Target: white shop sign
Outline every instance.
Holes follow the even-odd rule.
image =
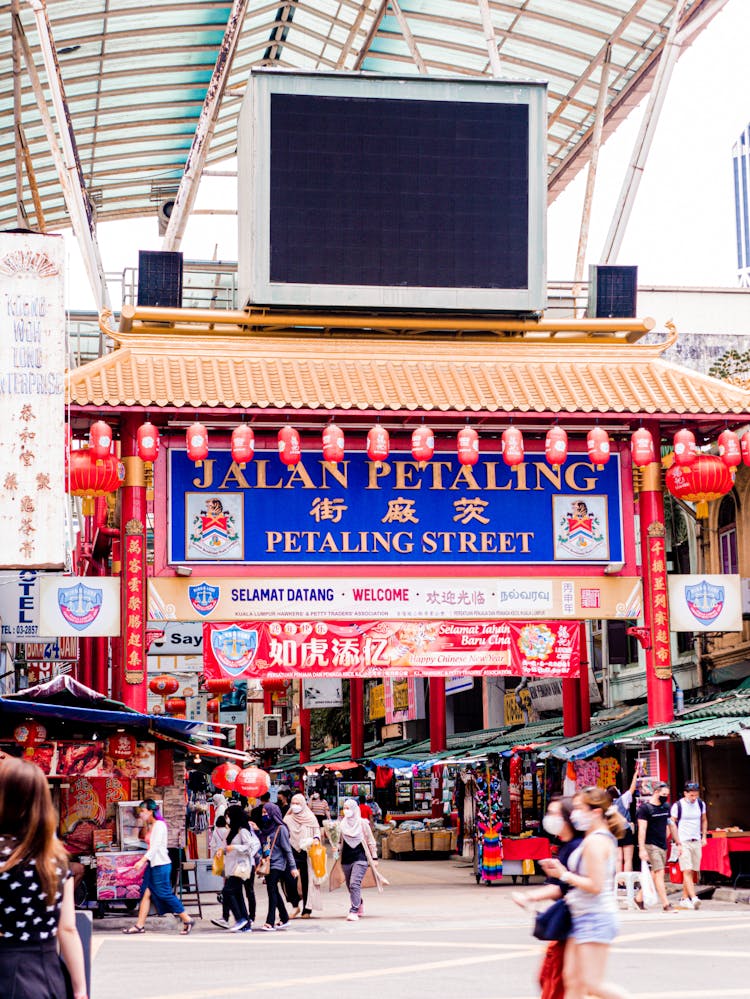
[[[116,636],[120,634],[120,578],[67,576],[69,577],[42,578],[40,590],[40,627],[45,633],[83,637]]]
[[[715,575],[694,574],[690,575],[672,575],[668,576],[670,616],[670,627],[672,631],[737,632],[742,631],[742,614],[741,581],[739,575]]]
[[[53,642],[55,637],[48,637],[40,630],[39,623],[40,593],[40,579],[45,578],[58,580],[64,578],[59,574],[43,574],[34,570],[20,570],[22,571],[0,572],[0,619],[2,640],[20,642],[28,641],[39,642]]]

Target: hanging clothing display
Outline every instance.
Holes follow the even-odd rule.
[[[501,784],[499,774],[487,770],[476,772],[475,780],[476,790],[476,828],[477,832],[476,875],[478,882],[495,883],[502,879],[502,811]]]

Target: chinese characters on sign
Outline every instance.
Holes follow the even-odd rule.
[[[206,677],[265,678],[331,676],[355,677],[390,676],[517,675],[533,677],[578,677],[580,664],[579,627],[564,622],[440,621],[361,621],[354,624],[341,624],[334,621],[281,621],[204,625],[204,668]]]
[[[61,568],[65,561],[65,506],[59,499],[64,493],[65,418],[64,407],[65,330],[63,266],[64,248],[62,237],[10,232],[0,234],[0,424],[3,428],[3,446],[0,452],[0,530],[3,540],[0,565],[10,568]]]
[[[651,624],[652,642],[652,651],[655,675],[661,679],[671,679],[672,674],[668,608],[668,589],[664,529],[663,525],[655,522],[648,527],[648,562],[651,581],[652,601],[652,620]]]
[[[145,558],[146,554],[144,525],[140,521],[132,520],[126,524],[122,574],[122,614],[125,625],[123,642],[124,674],[126,683],[134,685],[143,683],[145,674],[145,634],[146,626],[145,603]]]

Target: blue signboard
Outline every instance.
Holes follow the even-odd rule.
[[[624,561],[620,462],[616,453],[601,470],[589,462],[586,454],[571,454],[561,468],[550,468],[542,453],[527,454],[524,463],[511,470],[497,454],[481,456],[474,468],[461,466],[455,454],[437,452],[430,463],[416,463],[408,452],[392,453],[386,463],[371,462],[363,452],[353,452],[339,465],[326,464],[315,452],[304,453],[298,466],[284,467],[275,451],[259,451],[243,470],[233,462],[229,451],[212,451],[204,462],[196,466],[182,450],[169,451],[169,558],[171,563],[268,564],[567,564],[588,565]]]

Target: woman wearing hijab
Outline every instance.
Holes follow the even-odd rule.
[[[343,817],[340,823],[341,839],[342,843],[340,861],[345,881],[350,894],[350,905],[347,921],[357,921],[363,914],[363,905],[361,891],[364,879],[369,869],[373,870],[379,888],[381,880],[374,870],[377,864],[377,849],[369,822],[362,820],[358,802],[351,798],[346,798],[343,808]]]
[[[308,898],[310,881],[309,860],[307,849],[312,839],[320,837],[320,829],[315,815],[308,806],[304,797],[300,792],[292,797],[289,810],[285,816],[284,821],[289,830],[291,846],[295,864],[300,873],[300,877],[302,893],[302,918],[310,918],[312,910],[308,905]],[[292,917],[298,912],[298,908],[292,911]]]
[[[285,929],[290,918],[279,894],[279,883],[287,872],[296,879],[299,873],[292,851],[288,827],[285,824],[278,806],[269,802],[263,805],[261,820],[261,832],[264,840],[263,855],[270,857],[270,870],[265,879],[268,896],[268,911],[266,923],[261,929],[268,932],[276,930],[275,922],[277,909],[281,923],[280,929]]]
[[[260,842],[250,827],[249,817],[241,805],[232,805],[226,810],[226,815],[229,831],[225,848],[225,880],[223,892],[224,903],[235,918],[235,924],[230,928],[225,915],[221,922],[215,921],[218,926],[222,924],[232,932],[251,932],[254,915],[254,895],[252,895],[251,912],[246,906],[243,892],[246,884],[252,878],[256,857],[260,850]]]

